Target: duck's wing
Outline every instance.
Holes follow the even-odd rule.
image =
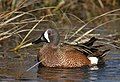
[[[78,44],[80,45],[77,45],[76,49],[83,53],[85,56],[92,56],[100,58],[98,57],[103,57],[107,54],[105,53],[111,50],[109,49],[107,49],[103,51],[98,48],[105,46],[104,45],[92,46],[89,47],[82,44]]]
[[[101,53],[96,57],[101,58],[102,58],[106,56],[106,53],[110,51],[110,49],[107,49],[103,51],[98,51]]]
[[[88,47],[92,46],[97,39],[98,41],[98,39],[94,37],[93,36],[90,40],[82,44]]]

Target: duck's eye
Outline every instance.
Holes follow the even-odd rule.
[[[49,33],[48,31],[48,35],[51,35],[50,31]]]

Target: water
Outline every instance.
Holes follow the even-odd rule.
[[[6,81],[13,82],[15,81],[20,82],[53,82],[86,82],[120,82],[120,58],[120,54],[114,54],[109,53],[107,57],[107,59],[104,66],[101,66],[96,69],[92,68],[85,67],[81,68],[66,69],[54,68],[45,68],[47,67],[39,68],[36,65],[36,67],[27,72],[25,71],[37,62],[35,59],[37,58],[34,56],[30,56],[21,58],[21,57],[11,59],[13,58],[11,58],[5,59],[1,58],[0,63],[0,81],[3,82],[8,82]]]
[[[0,81],[3,82],[39,82],[120,82],[120,54],[119,50],[114,50],[109,53],[108,54],[106,57],[105,65],[103,66],[92,68],[85,67],[81,68],[66,69],[54,68],[38,68],[37,66],[32,69],[31,70],[27,72],[26,70],[32,66],[36,63],[37,63],[36,58],[37,53],[38,55],[38,49],[37,49],[33,47],[35,46],[23,49],[16,53],[8,51],[15,46],[18,42],[15,43],[15,36],[13,39],[7,40],[9,42],[5,42],[1,43],[0,44],[2,44],[0,48]]]
[[[108,60],[107,59],[106,64],[105,66],[99,67],[99,69],[83,68],[67,69],[62,69],[48,68],[39,70],[38,75],[39,78],[42,79],[43,82],[47,80],[48,81],[53,81],[57,82],[55,81],[61,82],[61,81],[65,82],[63,81],[67,82],[65,81],[70,82],[81,82],[79,81],[86,82],[120,82],[120,60],[119,60],[113,59],[115,60]],[[118,53],[117,56],[118,57],[120,58],[120,56]],[[116,58],[116,56],[114,53],[113,56],[114,54]]]

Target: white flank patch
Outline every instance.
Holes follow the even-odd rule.
[[[48,31],[49,30],[45,31],[44,36],[49,43],[50,41],[48,34]]]
[[[98,58],[96,57],[88,57],[89,61],[90,59],[91,64],[95,64],[94,65],[98,64]]]

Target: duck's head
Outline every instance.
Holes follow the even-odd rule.
[[[47,30],[43,32],[41,36],[36,40],[31,43],[33,44],[37,44],[43,42],[50,43],[56,45],[59,43],[60,38],[59,34],[56,29],[47,29]]]

